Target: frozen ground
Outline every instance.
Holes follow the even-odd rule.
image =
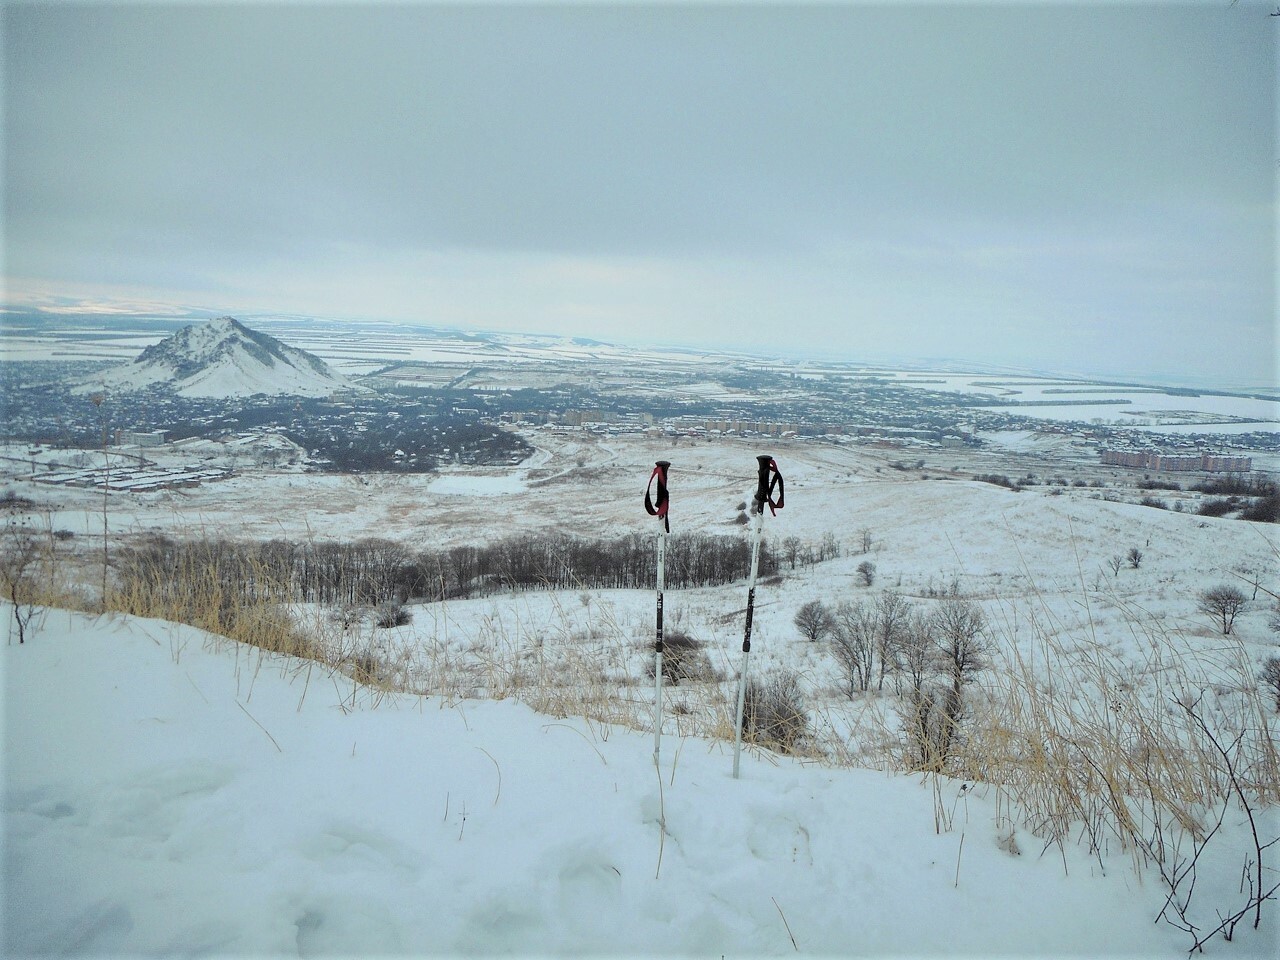
[[[153,621],[50,613],[31,643],[5,647],[4,955],[605,955],[1140,956],[1179,957],[1186,946],[1172,928],[1150,922],[1162,902],[1159,886],[1119,865],[1104,871],[1075,846],[1044,852],[1036,839],[997,828],[997,811],[988,796],[944,780],[936,791],[917,779],[748,756],[739,782],[730,778],[727,751],[707,742],[667,737],[655,771],[652,737],[573,720],[556,720],[510,702],[445,704],[435,698],[379,697],[314,664],[271,658],[186,628]],[[1215,955],[1272,956],[1275,941],[1249,933],[1210,948]],[[1205,874],[1206,896],[1234,887],[1235,874]]]

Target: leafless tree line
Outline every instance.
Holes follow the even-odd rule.
[[[274,540],[258,544],[216,540],[180,541],[162,537],[121,552],[116,563],[122,581],[168,579],[177,590],[183,579],[211,577],[251,598],[347,605],[479,597],[509,590],[648,588],[654,583],[655,544],[652,537],[633,534],[605,540],[588,540],[560,533],[515,536],[489,545],[415,551],[388,539],[368,538],[348,543],[323,543]],[[751,546],[743,536],[687,535],[669,539],[666,557],[666,584],[669,589],[715,585],[747,577]],[[766,543],[762,545],[759,574],[766,577],[777,571],[777,559]]]

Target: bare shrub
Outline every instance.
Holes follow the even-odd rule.
[[[1243,592],[1234,586],[1223,584],[1202,591],[1198,596],[1198,610],[1219,623],[1223,636],[1231,635],[1236,617],[1241,612],[1248,602]]]
[[[802,605],[795,614],[793,621],[800,633],[809,640],[815,642],[822,639],[830,633],[834,625],[834,620],[831,612],[827,606],[819,600],[811,600]]]
[[[367,650],[356,655],[350,659],[350,668],[352,679],[361,684],[368,686],[382,686],[387,684],[388,680],[386,667],[378,656],[371,650]]]
[[[785,753],[794,753],[809,735],[809,715],[798,675],[791,671],[781,670],[759,680],[749,680],[745,692],[743,720],[743,736],[747,741]]]
[[[412,611],[399,602],[391,601],[379,606],[375,618],[375,626],[384,629],[402,626],[410,624],[413,619]]]
[[[9,516],[6,520],[0,552],[0,587],[11,604],[11,616],[16,629],[19,644],[24,644],[29,625],[37,609],[36,592],[38,567],[42,552],[42,545],[29,521]]]
[[[1223,649],[1228,660],[1210,663],[1189,655],[1183,638],[1136,610],[1125,617],[1143,648],[1140,655],[1147,673],[1160,679],[1156,691],[1136,683],[1131,663],[1104,648],[1060,640],[1055,631],[1035,628],[1041,644],[1028,659],[1012,639],[986,655],[999,660],[974,688],[982,694],[966,700],[963,737],[951,743],[945,772],[996,785],[1031,833],[1064,847],[1078,837],[1101,864],[1108,850],[1127,853],[1137,869],[1154,868],[1169,894],[1157,918],[1189,933],[1195,948],[1220,932],[1228,940],[1237,923],[1260,918],[1262,901],[1274,895],[1274,868],[1262,860],[1278,841],[1260,813],[1280,802],[1280,761],[1269,702],[1263,703],[1262,684],[1245,682],[1257,669],[1237,644]],[[1196,887],[1196,870],[1234,856],[1243,861],[1239,905],[1204,902]],[[1226,817],[1253,828],[1242,849],[1233,852],[1223,826]],[[1240,678],[1237,683],[1221,683],[1224,670]]]
[[[858,565],[856,569],[859,576],[865,586],[871,586],[875,580],[876,568],[875,564],[869,561],[863,561]]]
[[[702,641],[681,630],[664,631],[662,670],[664,680],[677,685],[681,680],[702,681],[715,679],[716,675]],[[647,664],[647,674],[651,679],[654,675],[654,660],[649,660]]]

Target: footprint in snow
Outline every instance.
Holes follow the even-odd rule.
[[[302,855],[332,872],[347,872],[371,868],[395,871],[410,879],[420,874],[426,860],[425,855],[390,837],[349,822],[334,822],[320,832],[304,838],[298,849]]]
[[[807,829],[788,816],[776,813],[766,808],[753,811],[751,826],[748,832],[748,847],[752,854],[760,859],[772,862],[791,862],[812,866],[813,860],[810,848],[810,839]]]

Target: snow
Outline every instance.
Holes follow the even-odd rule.
[[[464,476],[443,476],[430,483],[427,491],[433,495],[456,496],[494,497],[524,492],[527,488],[527,483],[520,475],[498,476],[468,475]]]
[[[28,644],[5,646],[5,955],[305,955],[457,954],[761,955],[770,954],[1179,956],[1186,946],[1174,930],[1151,922],[1162,900],[1158,884],[1119,865],[1105,872],[1075,846],[1043,853],[1034,837],[1000,843],[994,799],[955,783],[815,766],[763,754],[744,756],[742,780],[733,781],[726,747],[668,735],[655,771],[652,737],[578,720],[543,716],[512,702],[455,702],[379,693],[312,663],[274,657],[188,628],[155,621],[49,612]],[[1231,954],[1268,954],[1268,942],[1238,937]]]

